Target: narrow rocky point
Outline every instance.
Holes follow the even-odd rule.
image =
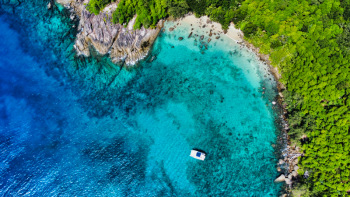
[[[61,4],[66,8],[72,12],[71,18],[79,17],[78,33],[76,39],[74,47],[76,50],[78,55],[82,55],[87,57],[91,55],[90,51],[92,46],[99,54],[104,55],[109,54],[110,57],[113,63],[119,63],[124,62],[126,66],[131,66],[146,56],[150,50],[158,34],[163,26],[163,21],[159,21],[155,29],[149,28],[147,29],[143,27],[140,29],[135,30],[133,29],[136,19],[136,14],[134,17],[125,27],[120,24],[114,24],[112,21],[112,14],[117,7],[118,3],[112,3],[107,6],[97,15],[92,14],[85,8],[89,1],[90,0],[56,0],[56,2]]]

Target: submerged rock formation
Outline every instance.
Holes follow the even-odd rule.
[[[109,54],[113,62],[116,63],[124,61],[126,65],[133,65],[138,61],[144,58],[148,53],[159,32],[163,26],[163,21],[158,22],[157,26],[153,29],[149,28],[147,29],[143,27],[141,29],[135,30],[133,29],[136,19],[136,15],[125,28],[122,24],[114,24],[112,21],[112,14],[117,7],[117,3],[112,3],[102,10],[99,15],[95,15],[86,10],[86,5],[89,1],[79,0],[75,1],[71,0],[57,0],[57,2],[63,5],[67,8],[75,12],[80,18],[79,26],[78,28],[79,32],[77,35],[74,47],[77,51],[78,55],[90,56],[90,46],[94,47],[101,55]]]

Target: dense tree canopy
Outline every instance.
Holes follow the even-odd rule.
[[[99,14],[100,11],[107,5],[113,1],[114,0],[90,0],[87,6],[87,9],[92,13],[97,14],[95,15]]]
[[[137,14],[137,16],[134,28],[140,28],[142,24],[146,28],[155,26],[159,20],[168,16],[167,9],[167,5],[169,5],[170,1],[162,0],[137,0],[139,1],[131,0],[121,0],[118,5],[117,9],[113,14],[113,22],[122,24],[127,23],[132,19],[135,14]]]
[[[278,67],[282,75],[282,81],[288,89],[284,92],[285,101],[288,105],[290,129],[289,133],[296,142],[304,134],[310,139],[302,145],[305,156],[300,158],[301,174],[308,170],[312,176],[305,181],[310,190],[310,194],[317,196],[344,196],[350,188],[350,70],[350,0],[230,0],[121,0],[113,16],[114,22],[127,23],[137,13],[135,28],[155,26],[159,20],[170,15],[176,17],[182,16],[189,11],[195,12],[196,16],[207,15],[213,20],[221,23],[226,29],[231,21],[235,22],[243,31],[247,40],[260,48],[260,52],[268,54],[273,65]],[[95,13],[105,6],[108,0],[91,0],[88,6],[90,11]]]

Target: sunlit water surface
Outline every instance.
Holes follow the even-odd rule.
[[[0,23],[0,196],[192,196],[278,196],[281,185],[272,182],[276,176],[276,155],[273,146],[276,140],[275,116],[271,102],[276,94],[275,81],[253,54],[222,35],[220,39],[202,43],[195,37],[187,38],[191,26],[182,24],[172,32],[162,32],[154,45],[151,56],[134,69],[121,69],[109,61],[107,57],[77,58],[73,49],[77,22],[69,20],[69,13],[63,9],[46,10],[47,1],[27,1],[14,8],[2,0]],[[192,147],[207,151],[206,161],[200,161],[188,156]],[[167,22],[165,30],[172,26],[172,22]],[[185,40],[179,41],[178,36],[183,36]]]

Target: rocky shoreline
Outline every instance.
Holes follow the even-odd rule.
[[[298,157],[303,156],[303,153],[299,146],[292,146],[288,134],[289,126],[288,124],[286,104],[284,102],[284,97],[282,93],[285,89],[284,83],[280,83],[281,75],[277,67],[272,66],[269,59],[269,55],[260,53],[260,49],[242,38],[243,41],[238,43],[247,48],[256,54],[260,61],[264,62],[268,67],[270,72],[274,77],[277,83],[278,95],[276,99],[281,110],[280,122],[282,127],[281,135],[280,140],[284,141],[285,147],[281,152],[283,158],[278,160],[280,161],[277,164],[277,170],[281,173],[275,180],[275,182],[285,182],[287,187],[285,189],[285,193],[291,193],[293,184],[298,181]],[[285,194],[281,196],[288,196]]]
[[[178,21],[175,25],[166,30],[165,29],[162,31],[173,31],[182,22],[186,22],[191,24],[197,24],[201,28],[207,26],[211,27],[210,31],[207,32],[209,39],[206,43],[209,43],[211,39],[210,38],[212,33],[217,32],[213,35],[213,39],[217,39],[221,36],[226,35],[234,41],[241,45],[242,48],[246,48],[254,53],[258,57],[260,61],[264,62],[267,66],[269,70],[268,70],[274,77],[277,83],[278,94],[274,101],[272,101],[272,105],[279,105],[276,109],[280,110],[279,114],[281,114],[278,121],[277,121],[280,126],[281,130],[281,134],[279,137],[279,144],[281,144],[281,153],[279,154],[282,158],[276,163],[277,171],[281,173],[275,180],[275,182],[285,182],[286,185],[284,193],[291,193],[291,189],[293,185],[298,179],[298,157],[303,156],[303,154],[300,147],[292,146],[288,135],[289,125],[288,125],[286,105],[284,102],[284,97],[282,93],[285,88],[284,84],[280,82],[281,76],[277,67],[273,67],[269,59],[269,55],[264,54],[260,53],[260,49],[256,47],[252,44],[245,40],[243,34],[240,30],[233,32],[224,32],[216,23],[211,21],[207,18],[203,18],[194,20],[191,17],[191,13]],[[188,37],[197,36],[199,40],[203,40],[204,35],[200,36],[195,34],[191,31]],[[235,28],[233,22],[230,26],[229,31]],[[170,20],[174,21],[173,19]]]
[[[137,62],[145,58],[149,52],[163,25],[163,20],[159,21],[155,29],[149,28],[147,29],[143,27],[140,29],[135,30],[133,29],[136,19],[136,14],[134,17],[129,23],[124,26],[120,24],[114,24],[112,21],[112,12],[117,8],[117,3],[112,3],[104,8],[99,15],[92,14],[85,8],[89,0],[56,0],[56,2],[62,5],[72,12],[71,19],[78,17],[79,19],[78,33],[76,39],[74,47],[76,50],[78,55],[90,56],[92,48],[97,51],[101,55],[109,55],[113,63],[122,63],[127,66],[132,66]],[[52,2],[48,3],[48,9],[50,9]]]
[[[260,53],[260,49],[256,47],[252,44],[245,40],[243,32],[238,29],[237,30],[232,22],[230,25],[228,31],[223,31],[221,27],[218,23],[213,22],[207,17],[201,18],[202,20],[198,19],[194,20],[190,14],[179,20],[180,22],[185,21],[191,25],[199,22],[199,27],[209,26],[211,27],[210,32],[207,32],[209,37],[211,37],[213,32],[217,33],[212,37],[217,39],[221,36],[226,36],[230,38],[237,43],[241,45],[242,48],[246,48],[254,53],[258,57],[260,61],[264,62],[267,66],[269,70],[268,70],[274,77],[277,83],[278,94],[274,101],[272,101],[272,105],[279,105],[276,109],[280,110],[279,114],[281,114],[279,118],[278,123],[281,127],[281,134],[279,137],[279,144],[282,145],[281,150],[281,154],[278,154],[283,157],[281,158],[276,165],[277,167],[277,171],[281,173],[275,180],[275,182],[286,182],[285,193],[291,193],[292,185],[298,181],[298,157],[303,156],[303,154],[300,148],[296,146],[292,146],[288,135],[289,125],[288,125],[286,105],[284,102],[284,97],[282,93],[285,89],[284,83],[280,83],[281,75],[277,67],[273,67],[269,59],[269,55],[264,54]],[[169,29],[169,31],[174,30],[179,23]],[[193,35],[191,30],[189,37]],[[202,37],[198,39],[202,40]],[[208,44],[210,41],[208,39]]]

